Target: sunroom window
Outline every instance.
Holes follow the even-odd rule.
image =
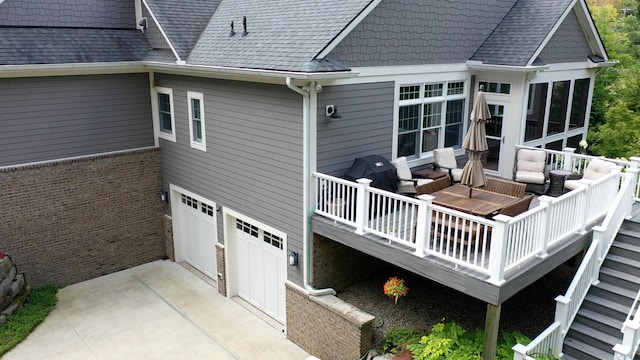
[[[444,147],[461,147],[465,111],[466,91],[465,82],[457,82],[447,82],[412,84],[400,86],[399,91],[397,157],[405,156],[411,159],[418,159],[427,155],[434,149]]]

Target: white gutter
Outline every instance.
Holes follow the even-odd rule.
[[[142,72],[162,70],[169,71],[181,71],[186,73],[207,74],[215,75],[220,74],[239,75],[278,78],[289,77],[302,80],[351,78],[356,77],[359,73],[351,71],[329,72],[302,72],[231,67],[195,65],[156,62],[148,61],[134,61],[132,62],[123,62],[77,63],[22,65],[0,65],[0,78],[24,76],[51,76],[51,73],[61,73],[58,75],[73,74],[83,71],[88,74],[92,72],[102,73],[106,70],[114,72],[138,71]]]
[[[475,70],[487,70],[498,71],[521,72],[527,72],[542,71],[550,69],[548,65],[535,66],[531,65],[523,66],[499,65],[489,64],[485,64],[481,61],[468,60],[466,63],[468,69]]]
[[[312,115],[311,102],[311,96],[314,96],[313,103],[315,103],[316,92],[314,83],[310,83],[311,89],[306,89],[300,88],[294,85],[291,77],[286,77],[286,83],[287,87],[299,94],[303,96],[303,256],[303,279],[304,287],[312,296],[331,295],[336,295],[336,291],[330,288],[322,289],[316,289],[312,286],[310,281],[311,269],[310,255],[311,255],[310,219],[311,215],[310,199],[311,159],[311,132],[315,132],[316,117]]]

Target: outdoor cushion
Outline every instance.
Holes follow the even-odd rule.
[[[566,180],[564,184],[565,188],[570,190],[574,190],[582,184],[588,184],[594,180],[595,180],[610,173],[612,167],[616,164],[597,158],[593,158],[589,163],[585,169],[584,173],[582,178],[577,180]]]
[[[543,184],[546,179],[545,169],[546,165],[546,152],[542,150],[524,149],[520,149],[517,153],[516,172],[514,181],[528,183]]]
[[[397,174],[399,179],[398,184],[398,193],[416,193],[415,186],[425,184],[434,180],[430,179],[412,179],[412,174],[410,168],[406,159],[406,157],[400,157],[390,162],[395,166],[397,170]]]
[[[459,182],[461,178],[463,169],[459,169],[456,161],[454,149],[450,147],[446,147],[448,148],[434,149],[433,152],[435,170],[446,170],[449,174],[454,182]]]

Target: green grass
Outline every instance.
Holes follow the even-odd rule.
[[[0,327],[0,356],[5,354],[22,341],[39,325],[54,308],[57,301],[56,294],[59,288],[52,286],[44,286],[31,290],[31,291],[24,306],[13,314],[7,317],[7,321],[4,325]]]

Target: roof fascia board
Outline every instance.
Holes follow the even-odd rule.
[[[362,20],[363,20],[380,4],[382,0],[372,0],[369,5],[368,5],[330,42],[314,57],[317,59],[326,57],[345,37],[351,33],[356,26],[360,24]]]
[[[474,61],[470,60],[466,62],[468,69],[473,70],[485,70],[498,71],[519,72],[526,73],[530,72],[543,71],[549,69],[549,65],[535,66],[531,65],[521,66],[499,65],[489,64],[485,64],[480,61]]]
[[[64,64],[48,64],[26,65],[4,65],[0,66],[0,78],[36,77],[57,76],[84,75],[107,74],[132,73],[139,72],[148,72],[143,62],[126,62],[106,63],[102,63],[86,63]]]
[[[542,42],[538,47],[532,56],[529,60],[526,65],[530,67],[535,60],[547,45],[547,44],[564,21],[568,15],[574,8],[577,0],[573,0],[569,6],[565,10],[559,19],[554,25]]]
[[[208,77],[232,76],[255,79],[260,78],[268,79],[287,78],[302,80],[340,79],[358,76],[358,72],[353,71],[335,72],[299,72],[241,68],[206,66],[140,61],[136,62],[92,63],[58,64],[16,65],[0,65],[0,78],[34,77],[105,74],[145,72],[157,70],[195,76]]]
[[[177,60],[177,63],[184,63],[185,61],[181,59],[175,48],[172,43],[169,39],[162,26],[151,9],[150,8],[146,0],[141,0],[147,10],[167,43]]]
[[[584,31],[587,35],[587,40],[595,54],[603,58],[607,63],[609,60],[606,50],[598,32],[589,10],[584,0],[579,0],[578,2],[580,7],[582,11],[576,13],[578,17],[579,22]]]

